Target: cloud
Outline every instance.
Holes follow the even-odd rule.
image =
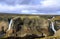
[[[46,12],[47,13],[52,12],[50,13],[54,12],[53,13],[60,11],[60,0],[43,0],[45,1],[41,1],[41,6],[43,8],[39,10],[42,12]]]
[[[60,0],[29,0],[31,1],[27,0],[15,0],[17,1],[13,0],[8,0],[2,1],[0,0],[1,1],[0,4],[0,12],[4,12],[15,13],[22,14],[20,13],[29,14],[35,14],[33,13],[37,14],[35,13],[40,14],[38,13],[43,14],[48,13],[46,14],[51,13],[58,13],[59,15],[60,9]]]
[[[0,12],[6,12],[19,13],[34,13],[35,12],[36,14],[37,10],[35,10],[38,9],[38,4],[36,9],[36,7],[35,5],[21,5],[17,4],[13,6],[11,5],[3,4],[5,5],[0,4]]]
[[[43,1],[41,0],[0,0],[0,2],[6,4],[4,3],[11,5],[19,4],[23,5],[21,4],[25,5],[29,4],[27,5],[31,4],[33,5],[36,4],[40,4],[40,1]]]
[[[41,6],[45,8],[60,8],[60,0],[45,0],[41,2]]]
[[[38,11],[36,10],[21,10],[21,13],[25,13],[26,14],[30,13],[30,14],[34,13],[38,13]]]

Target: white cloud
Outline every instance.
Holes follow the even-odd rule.
[[[0,9],[4,9],[9,10],[21,9],[21,10],[24,9],[30,9],[34,8],[35,10],[36,6],[34,5],[35,6],[31,5],[20,5],[18,4],[14,6],[5,4],[4,5],[0,4]]]
[[[11,5],[4,4],[4,5],[0,4],[0,12],[4,11],[3,12],[10,12],[10,11],[13,12],[15,11],[18,12],[19,11],[19,12],[21,11],[22,13],[30,13],[30,12],[32,13],[32,12],[37,12],[36,9],[39,8],[38,4],[36,7],[35,5],[19,5],[19,4],[17,4],[13,6]],[[19,10],[20,10],[20,11]]]
[[[45,7],[55,7],[60,6],[60,0],[45,0],[41,2],[41,5]]]
[[[39,11],[35,10],[21,10],[21,13],[37,13]]]
[[[45,13],[49,12],[47,13],[52,12],[50,13],[55,12],[57,13],[59,9],[60,11],[60,0],[44,0],[39,3],[39,4],[35,5],[21,5],[19,4],[13,5],[1,4],[0,2],[0,12],[13,12],[11,13],[15,12],[18,13],[16,12],[21,13],[19,12],[24,13],[28,13],[26,14],[33,13],[33,14],[36,13],[34,14],[39,13],[44,14],[45,11]],[[41,3],[42,4],[40,4],[40,3]],[[39,12],[39,10],[40,10],[40,11]]]
[[[54,0],[44,0],[46,1],[42,1],[42,5],[45,6],[52,6],[56,4],[56,1]]]

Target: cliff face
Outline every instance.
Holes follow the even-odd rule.
[[[33,34],[38,36],[42,36],[42,32],[44,36],[48,36],[50,34],[48,30],[49,24],[48,20],[39,16],[21,16],[19,17],[14,17],[13,20],[13,24],[12,22],[13,25],[11,29],[12,29],[12,33],[11,31],[12,35],[10,36],[16,36],[17,35],[19,37],[23,37],[27,35],[32,35]]]
[[[49,31],[50,29],[49,29],[50,27],[49,26],[51,26],[51,24],[50,23],[52,20],[49,21],[48,19],[51,19],[50,15],[49,17],[46,17],[46,16],[29,16],[29,15],[23,15],[21,16],[21,15],[20,16],[9,16],[8,18],[7,16],[2,17],[0,16],[0,19],[1,21],[0,21],[0,32],[3,32],[4,31],[5,32],[5,35],[2,36],[9,37],[9,36],[16,36],[16,37],[25,37],[25,36],[32,35],[36,36],[36,37],[41,37],[41,36],[50,36],[50,34],[52,34],[52,32],[51,31]],[[60,25],[59,23],[60,23],[60,22],[54,22],[60,19],[57,19],[57,17],[53,19],[53,22],[56,23],[54,24],[55,26],[59,26]],[[57,30],[58,31],[59,30],[58,27],[56,28]],[[1,19],[3,19],[2,21]],[[55,34],[54,32],[53,34]],[[13,20],[11,21],[11,20]],[[8,29],[10,29],[8,30]],[[2,30],[4,30],[2,31]],[[56,24],[56,25],[55,24]],[[11,26],[11,27],[10,27]],[[4,34],[4,33],[3,33]]]

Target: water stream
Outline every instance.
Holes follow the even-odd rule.
[[[9,31],[11,28],[13,20],[11,18],[7,31]]]
[[[54,22],[51,22],[51,27],[54,32],[55,34],[56,32],[56,31],[54,27]]]

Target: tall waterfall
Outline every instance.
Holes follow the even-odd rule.
[[[54,28],[54,22],[51,22],[51,27],[54,32],[55,34],[56,32],[56,30]]]
[[[11,18],[7,31],[10,30],[10,29],[12,25],[13,20]]]

